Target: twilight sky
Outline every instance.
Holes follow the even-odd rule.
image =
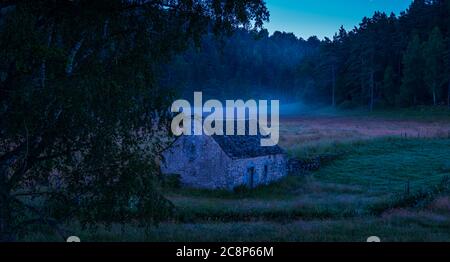
[[[375,11],[382,11],[389,14],[393,12],[397,15],[408,8],[412,0],[265,0],[270,13],[270,23],[264,24],[271,34],[276,31],[293,32],[296,36],[306,39],[314,34],[321,39],[326,36],[331,38],[342,24],[347,30],[350,30],[359,23],[364,16],[372,16]]]

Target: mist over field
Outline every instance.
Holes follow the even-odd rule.
[[[0,241],[66,241],[68,236],[78,236],[84,241],[211,242],[362,242],[369,236],[379,236],[384,241],[450,241],[450,0],[414,0],[405,11],[394,14],[381,10],[361,19],[354,27],[344,28],[337,22],[333,37],[300,37],[292,33],[266,29],[271,11],[263,0],[180,1],[122,1],[44,0],[40,1],[1,1],[0,6]],[[264,148],[254,136],[176,136],[170,126],[175,115],[169,108],[178,98],[190,102],[191,114],[207,115],[202,109],[207,99],[219,100],[225,113],[227,100],[267,100],[269,107],[274,99],[280,102],[279,144]],[[329,17],[326,6],[317,8],[318,1],[310,1],[308,10],[296,10],[297,4],[280,2],[289,13]],[[343,15],[372,8],[375,1],[360,1],[353,9],[343,0],[334,11]],[[194,92],[202,92],[202,105],[194,105]]]

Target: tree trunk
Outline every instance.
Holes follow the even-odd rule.
[[[17,162],[22,154],[28,154],[28,143],[22,143],[13,150],[3,155],[0,159],[0,242],[5,242],[14,241],[14,231],[12,227],[14,221],[13,220],[12,192],[12,188],[17,185],[14,181],[14,172],[11,171],[11,167],[17,164]]]
[[[0,209],[0,242],[9,242],[14,240],[11,230],[11,213],[9,201],[8,201],[2,196],[1,204]]]
[[[333,63],[332,68],[332,106],[335,107],[336,105],[336,73],[335,66]]]
[[[40,86],[43,90],[45,88],[46,76],[46,66],[47,60],[44,56],[44,58],[41,64],[40,75],[41,81]],[[47,41],[47,48],[49,49],[52,43],[53,36],[54,30],[54,24],[52,24],[49,31]]]
[[[447,102],[449,109],[450,107],[450,81],[449,79],[448,88],[448,93]]]
[[[433,83],[433,89],[432,87],[433,97],[433,105],[436,106],[437,104],[437,100],[436,89],[436,85],[437,84]]]
[[[68,57],[68,60],[65,71],[67,76],[71,76],[72,75],[75,63],[75,59],[85,39],[85,38],[84,34],[81,39],[77,42],[75,44],[71,50]]]
[[[374,91],[375,87],[374,76],[374,70],[371,70],[370,73],[370,102],[369,107],[371,112],[373,111],[374,103]]]
[[[364,98],[365,94],[365,80],[366,80],[364,72],[364,60],[362,56],[361,58],[361,65],[360,70],[361,68],[360,77],[360,89],[361,87],[360,93],[361,91],[360,98],[361,99],[360,101],[361,105],[364,105],[366,102]]]
[[[0,242],[8,242],[13,240],[11,229],[11,213],[9,195],[10,190],[9,190],[6,179],[6,172],[4,168],[0,174]]]

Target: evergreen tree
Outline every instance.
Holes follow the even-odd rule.
[[[395,73],[392,67],[393,66],[387,66],[385,70],[383,78],[382,88],[382,92],[387,105],[391,106],[395,106],[396,104],[396,88],[395,77]]]
[[[414,0],[408,10],[398,15],[377,12],[371,17],[364,17],[358,27],[348,31],[341,27],[332,40],[328,39],[320,41],[315,37],[305,40],[296,38],[292,33],[275,32],[271,37],[266,30],[256,37],[244,28],[230,38],[222,39],[223,45],[215,43],[212,33],[202,40],[202,48],[187,52],[173,66],[169,64],[166,70],[173,80],[170,86],[178,86],[190,96],[193,89],[202,90],[211,94],[230,97],[238,95],[250,97],[257,97],[261,95],[287,99],[292,101],[301,99],[338,106],[342,104],[353,107],[362,106],[374,109],[382,98],[387,105],[404,106],[436,104],[444,100],[444,88],[447,83],[441,83],[447,78],[438,71],[449,72],[444,66],[435,66],[443,63],[443,54],[440,58],[442,39],[449,39],[450,0]],[[412,46],[414,36],[418,36],[415,44],[425,42],[422,47]],[[172,74],[170,68],[175,68],[179,73]],[[440,28],[440,36],[435,29]]]
[[[445,55],[445,46],[443,37],[440,30],[436,27],[432,31],[428,40],[424,45],[423,52],[423,56],[425,61],[424,68],[424,79],[427,87],[433,98],[433,105],[437,105],[442,93],[442,87],[445,81],[445,63],[444,59]]]
[[[403,67],[404,67],[401,87],[400,89],[399,100],[402,105],[416,105],[418,101],[418,96],[423,85],[423,67],[422,46],[418,35],[414,35],[407,48],[403,56]]]
[[[338,62],[335,93],[337,105],[341,104],[367,106],[371,109],[375,107],[379,98],[383,98],[388,104],[395,103],[395,105],[410,106],[420,104],[432,104],[442,102],[444,81],[448,77],[443,77],[440,71],[449,72],[442,64],[443,56],[441,51],[443,39],[449,38],[450,1],[441,0],[415,0],[408,9],[397,17],[393,14],[388,16],[383,13],[377,12],[370,18],[365,17],[359,25],[347,33],[344,41],[338,38],[334,39],[332,44],[326,44],[334,48],[321,49],[314,59],[318,59],[315,65],[327,64],[327,57],[334,57]],[[331,79],[321,71],[333,72],[326,68],[322,70],[315,70],[316,86],[318,90],[322,90],[325,82],[319,79]],[[329,100],[329,95],[333,91],[321,92],[324,102]],[[329,81],[328,90],[333,89]],[[421,43],[424,39],[426,43],[422,47]],[[437,32],[435,28],[439,28],[441,35]],[[393,82],[394,88],[386,88],[386,86],[392,86]],[[324,66],[315,66],[319,69]],[[435,66],[441,64],[440,68]]]

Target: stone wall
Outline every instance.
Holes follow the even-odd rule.
[[[307,159],[301,159],[293,158],[288,160],[288,174],[291,175],[303,175],[312,171],[315,171],[321,168],[321,166],[325,165],[337,159],[342,155],[339,154],[329,154],[325,155],[322,155],[315,157]]]
[[[177,139],[171,147],[162,153],[163,161],[161,168],[162,173],[168,175],[179,175],[183,186],[208,189],[223,189],[232,190],[239,186],[250,186],[250,178],[249,169],[254,167],[253,186],[265,185],[278,180],[287,175],[287,161],[286,156],[281,154],[275,155],[244,159],[230,159],[213,138],[208,136],[182,136]]]
[[[253,186],[264,185],[274,182],[278,180],[287,175],[287,164],[286,155],[279,155],[265,156],[261,157],[246,159],[239,159],[233,160],[229,168],[228,174],[230,183],[228,189],[232,189],[236,187],[244,185],[246,186],[250,186],[250,174],[249,169],[254,168],[254,173]]]
[[[321,164],[319,156],[315,158],[309,159],[289,159],[288,164],[288,173],[291,175],[299,175],[304,174],[308,172],[314,171],[319,169]]]
[[[222,189],[229,188],[229,178],[227,175],[227,171],[230,164],[231,160],[222,150],[212,137],[206,136],[182,136],[176,140],[172,146],[167,150],[163,152],[163,164],[161,168],[162,173],[168,175],[180,175],[182,186],[210,189]]]

